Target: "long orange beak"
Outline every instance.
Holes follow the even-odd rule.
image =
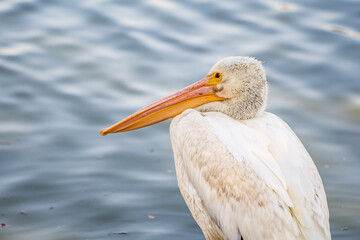
[[[155,102],[141,109],[119,122],[107,128],[102,129],[100,133],[103,136],[112,133],[128,131],[133,130],[154,124],[166,120],[175,116],[190,108],[194,108],[205,103],[222,100],[226,98],[218,97],[215,93],[214,88],[218,82],[214,80],[212,75],[208,75],[203,79],[171,95]]]

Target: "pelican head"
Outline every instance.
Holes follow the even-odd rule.
[[[225,58],[216,63],[209,71],[208,76],[219,73],[221,77],[221,81],[214,89],[216,95],[225,99],[226,100],[212,102],[204,104],[195,109],[202,112],[221,112],[233,118],[240,120],[244,120],[256,117],[265,109],[267,96],[267,85],[265,72],[262,66],[261,62],[251,57],[243,57],[235,56]]]
[[[216,63],[210,70],[206,77],[199,81],[169,96],[159,100],[143,108],[121,121],[107,128],[101,130],[101,135],[118,132],[129,131],[150,125],[173,117],[190,108],[194,108],[199,111],[204,112],[211,112],[209,111],[221,112],[233,118],[243,120],[253,118],[259,115],[266,108],[267,86],[265,72],[260,61],[256,60],[255,58],[235,56],[225,58]]]

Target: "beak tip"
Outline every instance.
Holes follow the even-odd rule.
[[[103,136],[107,135],[106,130],[107,129],[103,129],[100,131],[100,135]]]

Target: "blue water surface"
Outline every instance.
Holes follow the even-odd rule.
[[[169,121],[136,131],[101,137],[99,131],[149,103],[201,79],[215,62],[226,56],[239,55],[253,56],[262,61],[266,69],[270,88],[268,110],[283,118],[298,135],[312,156],[323,179],[329,203],[332,239],[359,239],[360,231],[360,1],[345,0],[276,2],[262,0],[244,1],[221,1],[187,0],[183,1],[149,0],[136,1],[94,0],[79,1],[63,0],[2,0],[0,4],[0,221],[0,240],[137,239],[204,239],[201,231],[193,219],[177,187],[173,158],[168,131]]]

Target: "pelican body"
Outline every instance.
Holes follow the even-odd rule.
[[[329,225],[329,214],[326,197],[322,181],[315,165],[307,151],[290,127],[276,115],[266,112],[267,85],[265,73],[261,63],[252,57],[228,57],[217,62],[210,70],[205,78],[136,112],[123,120],[101,131],[101,135],[138,129],[173,117],[170,127],[170,131],[179,188],[184,199],[194,218],[202,230],[206,239],[227,239],[231,240],[252,239],[331,239]]]

